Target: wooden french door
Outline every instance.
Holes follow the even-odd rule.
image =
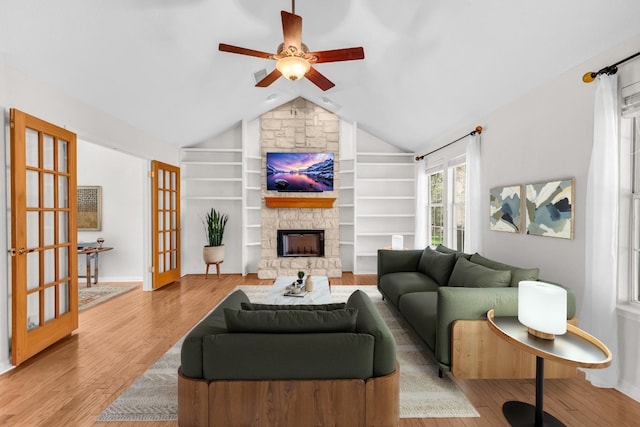
[[[178,167],[152,160],[152,243],[153,263],[152,286],[154,290],[180,279],[180,171]]]
[[[76,215],[76,134],[12,108],[10,112],[11,154],[11,195],[12,323],[12,364],[18,365],[69,334],[78,327],[77,250]]]

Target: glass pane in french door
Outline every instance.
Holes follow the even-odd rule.
[[[27,129],[26,134],[27,153],[26,158],[26,183],[27,219],[26,223],[27,281],[27,330],[33,330],[69,311],[70,293],[69,256],[76,256],[71,254],[68,247],[69,237],[69,191],[67,143],[43,132]]]

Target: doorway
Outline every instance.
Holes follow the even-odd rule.
[[[79,187],[99,187],[101,211],[99,230],[88,229],[78,230],[78,244],[97,244],[98,239],[104,239],[103,246],[115,248],[99,256],[99,281],[118,282],[142,282],[144,275],[144,210],[143,206],[146,193],[143,185],[148,185],[147,160],[83,140],[78,138],[77,147],[77,182]],[[78,272],[82,275],[86,270],[86,259],[81,255],[78,259]],[[83,279],[79,279],[79,285],[82,286],[87,282]]]

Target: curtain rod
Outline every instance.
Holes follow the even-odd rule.
[[[436,152],[449,146],[469,136],[472,136],[476,134],[481,134],[483,129],[483,127],[481,126],[477,126],[474,130],[469,133],[464,135],[457,139],[441,147],[423,155],[414,157],[417,162],[421,160],[425,157]]]
[[[595,80],[598,75],[605,74],[612,75],[617,73],[617,66],[634,58],[640,56],[640,51],[634,54],[613,64],[608,66],[601,69],[597,72],[592,72],[590,71],[584,74],[582,78],[583,82],[589,83]]]

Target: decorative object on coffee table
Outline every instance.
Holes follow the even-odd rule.
[[[314,288],[314,284],[313,277],[310,275],[308,275],[306,280],[305,283],[305,290],[308,292],[313,292]]]
[[[314,284],[313,279],[311,275],[311,272],[312,264],[310,260],[307,260],[307,267],[308,271],[307,278],[305,282],[305,290],[308,292],[312,292],[314,289]]]
[[[220,277],[220,264],[224,261],[225,253],[225,248],[223,242],[224,233],[228,218],[228,214],[223,214],[212,208],[206,215],[203,221],[205,228],[208,245],[204,246],[203,251],[203,261],[205,262],[206,266],[205,278],[208,278],[209,265],[215,265],[217,277]]]
[[[298,285],[295,276],[280,276],[275,279],[274,283],[262,300],[257,302],[269,304],[326,304],[331,303],[331,293],[329,283],[329,279],[325,276],[314,276],[314,292],[308,292],[301,288],[299,293],[295,294],[291,293],[291,289],[294,284]]]

